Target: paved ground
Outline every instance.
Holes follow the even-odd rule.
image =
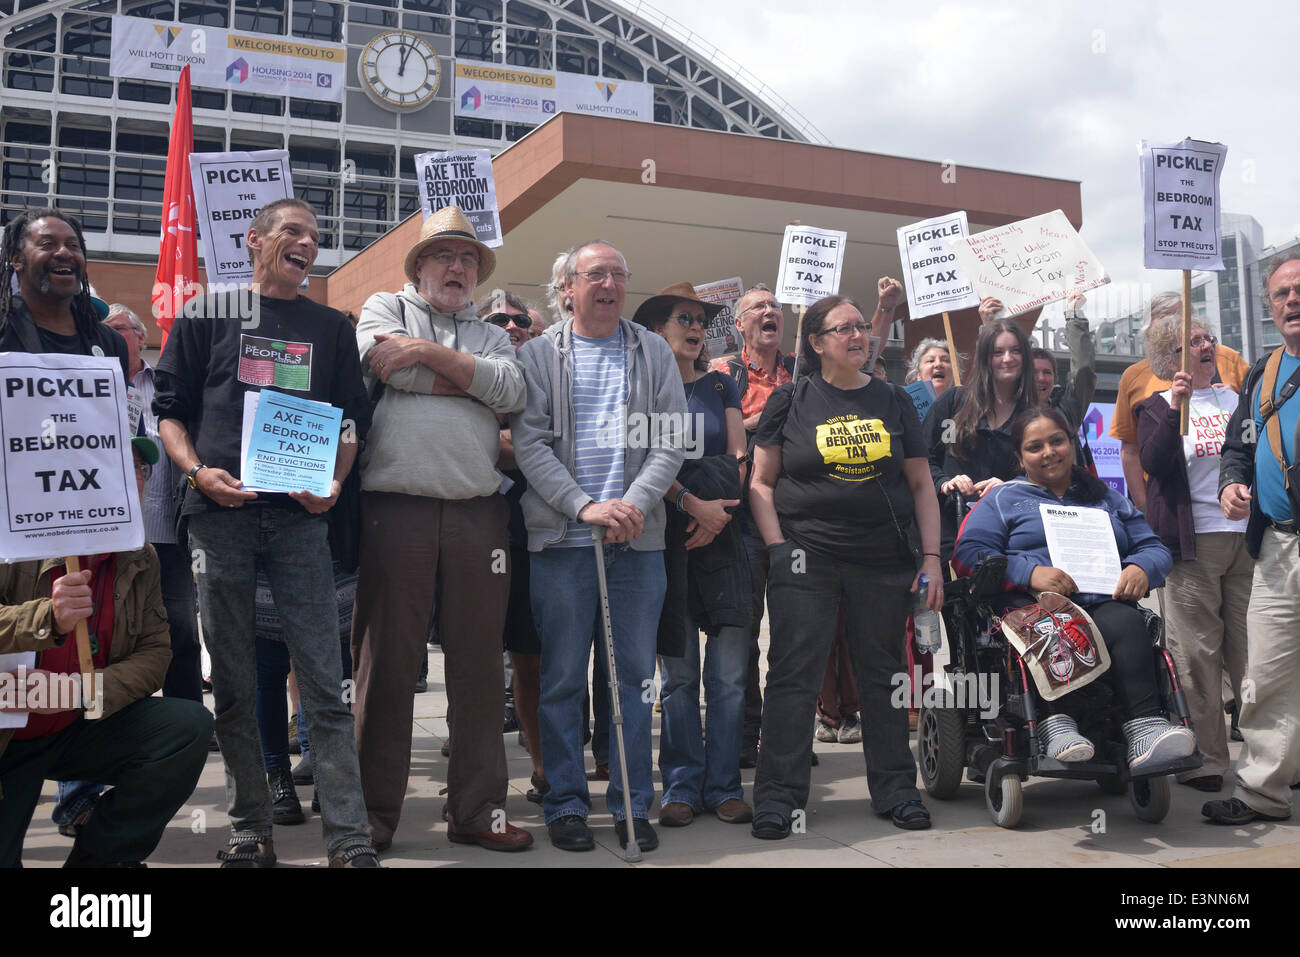
[[[1028,866],[1150,868],[1300,866],[1300,821],[1223,829],[1203,822],[1198,811],[1207,795],[1175,784],[1171,812],[1161,825],[1144,824],[1133,816],[1127,797],[1105,795],[1091,782],[1032,780],[1025,785],[1023,820],[1016,830],[999,829],[991,822],[980,785],[965,783],[951,802],[928,801],[936,825],[928,832],[902,832],[869,811],[861,746],[816,744],[821,766],[813,768],[813,789],[804,832],[777,843],[752,839],[747,826],[728,825],[706,815],[686,829],[658,828],[662,845],[638,866],[804,867]],[[447,761],[439,752],[447,730],[441,652],[430,651],[430,692],[417,696],[410,786],[400,828],[383,864],[395,868],[440,866],[509,867],[625,867],[604,802],[604,783],[592,783],[595,808],[591,821],[598,845],[594,852],[578,854],[555,851],[546,839],[540,808],[525,801],[531,762],[512,734],[505,736],[511,788],[507,808],[511,821],[532,831],[538,843],[523,854],[504,854],[449,843],[441,816]],[[211,867],[228,834],[221,760],[215,753],[209,758],[195,794],[174,820],[149,863],[151,867]],[[70,844],[49,822],[54,790],[49,784],[27,836],[24,860],[28,867],[61,865]],[[275,829],[276,850],[282,865],[320,866],[325,863],[318,816],[310,813],[306,824]],[[298,789],[305,810],[312,796],[310,786]],[[748,799],[754,771],[745,771],[743,778]]]

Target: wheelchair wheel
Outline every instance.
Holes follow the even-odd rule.
[[[1170,776],[1163,776],[1138,779],[1130,782],[1128,786],[1130,801],[1136,815],[1140,820],[1150,823],[1157,823],[1163,820],[1170,809],[1171,797]]]
[[[1023,792],[1021,779],[1016,774],[1007,774],[1001,778],[995,787],[993,775],[988,776],[985,783],[986,804],[995,824],[1008,829],[1016,827],[1020,820],[1023,808]]]
[[[950,799],[956,794],[963,776],[965,756],[964,723],[961,710],[948,708],[922,708],[918,718],[918,748],[922,781],[929,795],[940,800]]]

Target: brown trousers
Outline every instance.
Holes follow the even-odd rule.
[[[373,840],[390,841],[399,821],[410,770],[414,689],[426,647],[427,629],[436,586],[440,582],[439,634],[445,658],[447,693],[456,703],[455,743],[448,769],[448,829],[464,834],[490,829],[494,811],[505,807],[507,774],[502,727],[504,700],[502,638],[508,593],[507,502],[499,495],[463,500],[443,500],[402,494],[367,492],[362,496],[360,568],[352,636],[356,689],[356,739],[363,791]]]

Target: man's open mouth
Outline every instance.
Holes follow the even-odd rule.
[[[296,253],[286,253],[285,260],[291,264],[305,270],[309,268],[309,262],[306,257]]]
[[[778,331],[778,323],[774,320],[768,320],[763,322],[760,328],[762,332],[774,332]]]

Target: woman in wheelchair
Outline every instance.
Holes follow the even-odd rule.
[[[1121,715],[1130,772],[1146,772],[1193,754],[1197,743],[1191,730],[1171,723],[1163,716],[1148,631],[1136,601],[1162,582],[1172,566],[1172,555],[1131,502],[1074,463],[1072,431],[1060,411],[1040,406],[1018,414],[1011,426],[1011,440],[1024,476],[994,488],[966,518],[956,543],[953,564],[958,574],[969,575],[984,554],[1007,555],[1005,608],[1027,604],[1027,591],[1056,591],[1087,610],[1100,630],[1111,658],[1111,677]],[[1108,512],[1123,568],[1113,595],[1079,593],[1070,575],[1051,565],[1039,505],[1098,507]],[[1044,754],[1065,763],[1092,759],[1095,745],[1079,732],[1075,719],[1060,707],[1068,695],[1037,711],[1048,715],[1038,726]]]

